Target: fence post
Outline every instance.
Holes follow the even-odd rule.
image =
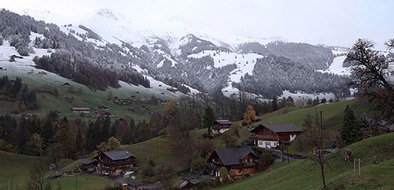
[[[359,177],[361,175],[360,166],[361,159],[359,157],[358,161],[358,165],[359,173]]]
[[[356,170],[356,158],[354,158],[354,173]]]

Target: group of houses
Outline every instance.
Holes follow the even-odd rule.
[[[250,147],[244,147],[240,148],[218,148],[213,151],[206,162],[210,164],[211,172],[212,177],[223,177],[220,171],[223,167],[227,169],[228,175],[235,179],[242,178],[243,176],[253,174],[257,172],[259,155]],[[103,152],[90,160],[85,159],[80,161],[80,165],[79,170],[87,172],[96,172],[105,175],[117,176],[126,174],[132,171],[136,161],[136,156],[127,151],[122,150]],[[289,123],[267,123],[265,124],[261,124],[249,131],[253,133],[254,145],[264,148],[276,148],[281,144],[288,146],[303,130]],[[216,120],[212,128],[218,133],[222,133],[230,129],[232,122],[225,120]],[[181,178],[183,179],[176,184],[182,189],[183,187],[196,185],[199,181],[195,179]],[[136,189],[141,188],[144,184],[133,179],[127,182],[129,182],[128,186],[132,186]]]
[[[215,149],[213,153],[209,157],[208,161],[214,168],[211,174],[216,177],[220,177],[220,168],[225,167],[227,170],[229,175],[235,178],[239,178],[247,174],[252,174],[256,173],[258,165],[258,155],[249,146],[244,148],[221,148]],[[303,130],[289,123],[267,123],[265,124],[260,124],[249,131],[253,134],[254,145],[263,148],[273,149],[278,148],[278,145],[289,146]],[[223,133],[230,129],[232,123],[227,120],[216,120],[212,129],[218,133]]]

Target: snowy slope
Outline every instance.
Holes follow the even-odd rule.
[[[151,89],[149,89],[149,91],[153,92],[156,94],[160,94],[168,96],[174,98],[174,97],[178,97],[184,95],[186,95],[179,91],[173,92],[168,91],[167,89],[170,88],[174,88],[160,81],[158,81],[149,76],[143,74],[145,78],[146,76],[150,82]],[[143,73],[147,73],[147,70],[145,70],[141,68],[137,65],[133,65],[132,68],[136,69],[138,72]],[[189,86],[190,92],[190,94],[195,94],[200,93],[199,91],[190,87]],[[148,89],[145,89],[147,88],[140,86],[141,90],[143,90],[147,91]],[[122,87],[124,86],[121,83]]]
[[[328,69],[324,70],[317,70],[318,72],[327,73],[331,73],[339,75],[344,75],[349,76],[351,73],[351,67],[343,67],[343,63],[346,58],[346,56],[341,56],[334,58],[333,62]]]
[[[47,11],[25,10],[19,14],[29,15],[39,20],[43,20],[47,22],[51,22],[63,27],[64,32],[71,31],[67,29],[78,30],[78,25],[83,25],[92,30],[103,38],[103,42],[108,42],[117,44],[121,44],[122,41],[127,42],[136,47],[149,44],[149,39],[158,37],[169,42],[170,48],[174,50],[178,48],[182,43],[180,41],[182,37],[188,34],[193,34],[199,38],[213,42],[216,46],[226,46],[235,47],[242,43],[249,42],[258,42],[264,44],[278,39],[276,38],[268,38],[264,39],[244,37],[232,34],[225,31],[220,31],[216,29],[209,28],[186,21],[181,18],[174,18],[170,20],[148,20],[131,18],[107,9],[103,9],[81,16],[69,16],[57,15]],[[72,24],[72,28],[66,26]]]
[[[214,60],[214,67],[219,68],[227,65],[234,64],[238,67],[229,73],[229,77],[227,81],[227,86],[222,90],[224,95],[229,96],[234,93],[238,93],[238,89],[233,87],[232,84],[234,82],[240,82],[241,78],[247,73],[252,76],[257,57],[258,58],[262,58],[263,56],[256,54],[252,53],[244,54],[240,54],[231,52],[209,51],[205,51],[195,54],[190,55],[187,57],[200,58],[206,56],[211,56]],[[209,67],[205,69],[210,69]]]
[[[9,41],[4,41],[4,44],[0,46],[0,75],[6,75],[10,77],[22,77],[24,81],[25,79],[29,80],[33,83],[41,83],[62,84],[66,82],[70,83],[70,80],[56,74],[41,69],[37,69],[33,59],[36,56],[41,56],[45,55],[49,56],[54,50],[49,51],[46,49],[40,49],[32,47],[32,42],[30,43],[30,47],[35,51],[28,56],[23,56],[22,59],[16,58],[14,62],[9,61],[11,56],[14,55],[20,56],[14,47],[10,46]],[[120,81],[118,83],[122,86],[115,91],[122,91],[133,92],[137,91],[146,92],[153,94],[158,97],[166,99],[178,97],[185,94],[178,91],[174,93],[167,90],[167,88],[172,88],[167,85],[148,76],[144,75],[150,80],[151,88],[146,88],[141,86],[137,86]],[[41,38],[45,38],[43,35],[31,32],[30,39],[33,41],[36,37]],[[190,88],[192,94],[196,94],[200,92],[197,90]],[[133,66],[136,70],[142,73],[143,70],[137,66]]]

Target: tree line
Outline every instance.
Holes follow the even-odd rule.
[[[83,121],[79,119],[72,120],[68,120],[67,117],[60,118],[59,113],[55,111],[50,111],[47,115],[43,116],[31,115],[23,115],[18,118],[9,114],[0,116],[0,150],[35,156],[48,156],[53,162],[57,162],[61,158],[69,158],[76,159],[87,155],[91,152],[98,150],[103,151],[110,150],[111,144],[129,144],[143,141],[158,136],[162,128],[160,115],[152,115],[149,123],[144,120],[136,123],[132,117],[129,121],[118,119],[112,122],[110,117],[99,117],[94,121]],[[114,147],[119,148],[119,146]]]
[[[38,109],[38,106],[36,98],[36,94],[34,90],[29,89],[27,85],[22,83],[22,79],[18,77],[17,76],[15,80],[10,80],[7,76],[3,76],[0,80],[0,95],[4,96],[9,101],[14,102],[14,106],[12,111],[16,112],[29,110],[33,110]]]

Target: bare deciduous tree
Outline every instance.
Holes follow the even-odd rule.
[[[363,39],[358,39],[358,40],[347,55],[347,59],[353,64],[352,73],[352,84],[359,89],[362,93],[368,97],[371,103],[375,106],[375,110],[379,112],[382,117],[389,122],[394,123],[394,87],[393,82],[388,77],[390,74],[388,68],[388,64],[389,60],[382,53],[378,51],[373,49],[374,47],[373,42]],[[394,48],[394,38],[385,42],[389,49]]]
[[[49,190],[51,189],[51,185],[45,181],[45,176],[46,166],[42,163],[35,163],[37,164],[33,164],[29,172],[29,178],[26,184],[26,188],[30,190]]]

